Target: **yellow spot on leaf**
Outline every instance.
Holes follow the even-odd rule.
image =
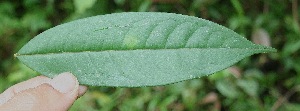
[[[139,41],[137,37],[135,36],[125,36],[124,40],[123,41],[125,47],[131,49],[135,48]]]

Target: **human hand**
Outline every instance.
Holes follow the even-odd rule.
[[[78,82],[76,77],[71,74],[66,72],[59,75],[52,79],[44,76],[39,76],[17,84],[9,88],[0,95],[0,111],[65,111],[69,109],[78,97],[82,96],[86,92],[87,88],[86,86],[80,86]]]

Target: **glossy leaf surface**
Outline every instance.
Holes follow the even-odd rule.
[[[162,85],[200,77],[211,74],[226,68],[246,57],[258,53],[273,52],[277,50],[271,48],[254,44],[229,29],[209,21],[194,17],[176,14],[166,13],[140,12],[130,12],[128,13],[119,13],[92,17],[78,20],[57,26],[46,31],[38,35],[24,46],[15,56],[29,67],[44,75],[51,77],[63,72],[71,72],[76,76],[81,84],[101,86],[110,86],[133,87]]]

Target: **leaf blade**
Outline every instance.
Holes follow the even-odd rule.
[[[105,86],[114,86],[131,87],[160,85],[172,83],[195,78],[210,74],[223,69],[250,55],[263,52],[273,52],[275,49],[268,47],[253,44],[247,40],[230,30],[214,23],[199,18],[175,14],[163,13],[119,13],[82,19],[55,27],[44,32],[33,39],[18,52],[17,57],[28,66],[44,75],[52,77],[62,72],[71,72],[77,77],[81,84]],[[217,63],[222,65],[216,65]]]

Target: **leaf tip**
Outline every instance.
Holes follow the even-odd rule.
[[[254,44],[254,48],[255,47],[261,51],[261,53],[273,53],[277,52],[277,49],[274,48],[269,46],[262,45]]]
[[[277,49],[270,47],[264,47],[265,53],[273,53],[277,52]]]
[[[277,52],[277,49],[273,48],[270,48],[270,52],[274,52],[272,53]]]

